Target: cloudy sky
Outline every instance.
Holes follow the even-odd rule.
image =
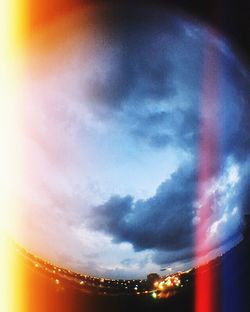
[[[159,272],[161,268],[183,269],[190,266],[197,252],[201,254],[200,260],[208,259],[231,248],[241,239],[242,217],[247,210],[250,166],[249,155],[250,139],[249,74],[234,53],[231,44],[213,30],[195,20],[150,8],[141,10],[135,8],[131,10],[111,9],[80,11],[57,22],[37,34],[30,49],[25,81],[25,97],[22,111],[23,129],[20,138],[23,148],[23,181],[13,190],[21,203],[17,213],[21,224],[14,234],[22,244],[34,252],[58,264],[95,275],[126,278],[143,277],[150,272]],[[195,244],[197,229],[202,235],[202,243]],[[206,209],[206,213],[199,215],[202,210]]]

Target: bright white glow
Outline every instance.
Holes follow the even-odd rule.
[[[218,233],[218,230],[221,224],[226,223],[228,219],[228,217],[226,213],[224,213],[221,219],[218,220],[213,223],[210,228],[210,235],[213,235]]]
[[[234,216],[235,215],[238,213],[239,209],[238,207],[234,207],[231,214]]]
[[[19,165],[19,158],[20,156],[17,135],[20,123],[18,110],[21,98],[19,93],[20,73],[20,62],[19,65],[16,58],[19,52],[19,44],[21,43],[25,22],[22,18],[24,11],[24,1],[12,0],[0,0],[0,19],[1,23],[0,32],[0,121],[1,128],[0,135],[0,189],[1,191],[0,198],[0,267],[1,271],[0,276],[0,311],[6,312],[21,311],[21,307],[18,306],[19,298],[18,286],[19,278],[14,257],[11,252],[9,244],[5,236],[5,231],[11,226],[15,227],[16,225],[14,210],[17,204],[16,198],[12,193],[12,185],[18,175]],[[11,281],[15,281],[15,286],[14,288]]]
[[[229,169],[228,176],[228,183],[232,185],[233,186],[237,184],[239,182],[240,178],[239,173],[239,169],[238,165],[233,164]]]

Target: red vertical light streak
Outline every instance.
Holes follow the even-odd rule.
[[[207,231],[211,224],[210,217],[213,211],[213,207],[215,204],[215,199],[207,195],[207,183],[212,176],[216,176],[219,161],[218,158],[218,109],[218,59],[217,52],[213,44],[212,35],[208,34],[205,42],[204,65],[203,70],[202,93],[201,104],[200,127],[200,138],[198,154],[198,173],[197,198],[199,205],[197,216],[199,220],[196,230],[196,263],[198,264],[201,255],[207,250],[212,250],[214,246],[206,244]],[[196,272],[195,307],[195,312],[216,312],[216,292],[215,273],[211,265],[207,264],[206,266],[199,267]]]

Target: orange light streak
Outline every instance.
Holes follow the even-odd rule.
[[[0,35],[0,120],[1,127],[0,136],[0,144],[1,148],[0,155],[0,188],[1,192],[0,199],[0,214],[1,218],[0,225],[0,267],[1,271],[0,278],[0,311],[7,312],[22,312],[25,300],[24,291],[21,292],[22,288],[22,273],[18,269],[18,264],[15,257],[5,236],[5,232],[11,227],[17,226],[17,221],[15,217],[15,210],[19,204],[12,192],[12,183],[18,177],[20,172],[19,157],[20,149],[18,137],[20,122],[19,114],[21,94],[21,67],[22,67],[20,55],[23,48],[26,29],[26,2],[19,0],[1,0],[0,5],[0,18],[1,22]]]
[[[36,36],[39,32],[43,33],[43,27],[52,24],[56,18],[60,19],[62,14],[66,14],[68,10],[72,11],[78,1],[56,0],[46,4],[42,1],[18,0],[0,0],[0,19],[1,23],[0,32],[0,123],[1,127],[0,136],[0,188],[1,192],[0,199],[0,312],[8,312],[47,311],[47,307],[55,307],[54,310],[69,311],[75,303],[69,302],[55,303],[54,288],[49,296],[45,290],[49,283],[46,279],[38,284],[34,274],[20,259],[11,241],[9,241],[8,234],[18,233],[22,228],[20,217],[21,203],[16,194],[21,188],[25,174],[24,169],[29,167],[24,162],[23,156],[28,152],[21,144],[21,138],[24,132],[24,122],[22,109],[24,96],[23,92],[25,85],[27,70],[34,65],[29,61],[33,51],[31,41],[34,40],[36,45]],[[57,44],[62,40],[62,36],[57,37],[58,33],[50,35],[51,26],[47,31],[46,38],[51,37],[56,40],[53,47],[58,48]],[[49,46],[43,48],[50,50],[51,42],[45,41]],[[63,34],[65,27],[60,32]]]

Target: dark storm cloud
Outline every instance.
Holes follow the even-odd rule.
[[[111,109],[110,114],[114,111],[121,110],[126,105],[131,105],[131,99],[132,97],[134,107],[143,105],[147,99],[157,101],[171,97],[175,92],[172,79],[173,69],[173,65],[168,56],[168,47],[173,36],[180,36],[181,32],[181,26],[174,17],[164,14],[164,20],[159,12],[153,15],[151,11],[143,9],[122,8],[110,10],[104,15],[108,26],[105,29],[107,35],[104,48],[111,47],[115,47],[115,51],[112,57],[107,79],[102,79],[98,76],[89,81],[88,88],[91,101],[101,106],[101,109]]]
[[[145,42],[132,42],[124,43],[125,47],[120,46],[115,56],[114,65],[110,70],[108,78],[104,81],[97,77],[89,82],[89,94],[92,101],[99,104],[101,109],[105,109],[110,108],[109,113],[122,109],[132,97],[135,107],[144,104],[146,100],[152,100],[159,101],[163,99],[166,99],[174,94],[174,90],[171,76],[173,68],[163,51],[160,53],[156,53],[158,48],[149,45],[149,44],[145,39]],[[151,38],[152,42],[155,38]],[[131,47],[127,47],[130,43]]]
[[[106,26],[104,31],[106,36],[101,48],[111,48],[112,54],[108,66],[104,66],[103,70],[107,71],[105,79],[97,75],[88,82],[88,91],[92,106],[106,116],[110,117],[119,113],[127,121],[130,132],[135,138],[142,141],[155,148],[164,148],[168,146],[181,146],[185,149],[191,150],[197,142],[199,121],[199,106],[202,102],[203,66],[204,58],[203,43],[206,35],[190,39],[185,32],[183,25],[176,17],[158,11],[135,8],[131,9],[129,5],[121,8],[113,8],[105,11],[102,17],[105,21]],[[250,147],[250,128],[249,124],[250,112],[249,80],[242,70],[242,66],[233,55],[228,47],[218,39],[213,42],[219,60],[218,67],[222,74],[219,73],[219,93],[218,100],[222,104],[219,118],[221,127],[220,140],[224,154],[230,153],[239,159],[245,156]],[[178,110],[176,106],[171,108],[168,100],[174,98],[178,92],[176,82],[177,64],[174,55],[178,55],[178,63],[182,64],[177,73],[186,79],[186,85],[196,97],[192,102],[192,108]],[[191,52],[174,51],[173,47],[177,41],[185,42],[184,48]],[[161,101],[164,101],[164,107],[159,111]],[[231,115],[235,116],[232,124]],[[181,103],[175,105],[182,107]],[[191,62],[191,68],[187,65]],[[147,107],[149,102],[151,107]]]
[[[195,188],[196,180],[193,167],[190,163],[182,167],[167,180],[160,185],[154,196],[146,200],[140,200],[136,201],[130,196],[125,197],[113,196],[104,204],[94,208],[91,214],[90,226],[96,230],[102,231],[112,236],[114,243],[127,242],[131,243],[136,251],[148,249],[171,251],[174,256],[176,251],[179,259],[181,251],[187,248],[191,248],[193,239],[193,227],[192,223],[193,215],[193,200],[195,196]]]

